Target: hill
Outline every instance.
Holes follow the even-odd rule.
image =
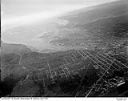
[[[59,32],[60,34],[64,36],[59,36],[59,38],[51,40],[50,42],[51,44],[60,46],[62,45],[66,47],[75,48],[93,48],[97,46],[98,47],[106,47],[107,44],[117,44],[123,42],[123,40],[127,40],[128,36],[128,20],[127,18],[128,14],[127,10],[127,6],[124,2],[118,1],[115,2],[109,3],[97,6],[92,7],[92,9],[88,10],[85,8],[86,9],[81,9],[77,11],[71,12],[68,14],[62,17],[60,17],[60,19],[68,21],[68,24],[64,26],[58,26]]]
[[[1,45],[1,50],[0,54],[3,54],[1,55],[6,54],[12,54],[10,53],[18,54],[22,54],[31,52],[31,50],[26,46],[22,44],[11,44],[2,42]]]

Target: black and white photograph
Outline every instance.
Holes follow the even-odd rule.
[[[66,98],[106,98],[117,97],[119,98],[124,97],[128,98],[128,0],[1,0],[1,38],[0,45],[1,43],[0,54],[0,78],[1,76],[0,85],[0,97],[35,97],[48,98],[52,97],[61,98],[61,97]],[[117,100],[118,101],[125,101],[123,100]]]

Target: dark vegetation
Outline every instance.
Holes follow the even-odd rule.
[[[0,96],[7,96],[9,93],[10,95],[13,89],[16,85],[16,81],[17,83],[16,79],[15,81],[13,77],[7,77],[4,81],[0,81],[0,85],[1,89],[0,92]],[[10,74],[10,76],[11,76],[11,75]]]

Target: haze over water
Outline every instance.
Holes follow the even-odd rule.
[[[45,34],[43,27],[47,27],[46,26],[42,26],[46,23],[47,20],[52,19],[55,17],[57,17],[67,13],[68,12],[82,8],[90,6],[98,5],[104,3],[114,1],[116,0],[3,0],[1,1],[2,5],[2,10],[1,12],[2,16],[1,20],[2,24],[1,23],[2,31],[2,39],[4,42],[13,43],[18,43],[34,46],[32,47],[40,48],[40,46],[44,49],[48,47],[52,47],[53,46],[49,45],[48,40],[39,40],[36,38],[40,35]],[[61,25],[63,21],[61,21]],[[42,28],[38,28],[38,26],[40,27]],[[68,21],[67,22],[68,24]]]

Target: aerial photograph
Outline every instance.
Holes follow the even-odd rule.
[[[1,0],[1,38],[0,45],[1,43],[0,52],[0,97],[74,97],[116,97],[128,97],[128,0]]]

